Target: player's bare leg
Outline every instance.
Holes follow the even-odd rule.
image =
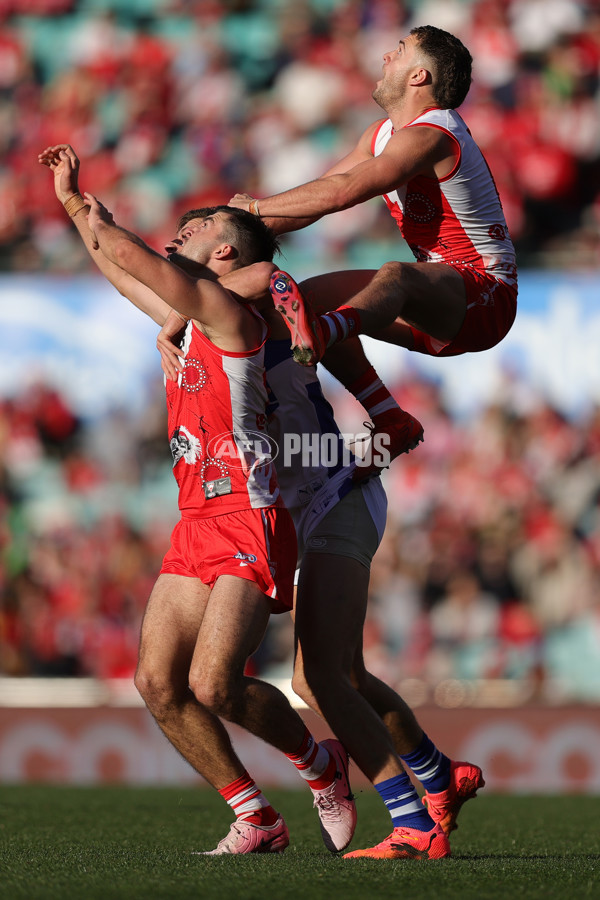
[[[190,685],[199,702],[220,717],[237,724],[284,752],[289,752],[301,743],[304,731],[302,720],[290,705],[284,694],[272,685],[244,674],[246,662],[262,641],[271,612],[271,603],[254,582],[225,574],[217,580],[206,606],[189,673]]]
[[[347,744],[352,757],[375,785],[391,811],[396,805],[397,796],[406,806],[392,815],[394,828],[390,836],[373,848],[346,855],[378,858],[435,858],[451,855],[447,837],[455,824],[462,803],[474,796],[477,788],[483,786],[480,769],[468,764],[451,764],[431,743],[420,727],[411,709],[393,689],[366,671],[362,651],[362,628],[367,605],[368,570],[355,560],[339,556],[310,553],[304,555],[295,614],[298,645],[293,684],[295,690],[311,708],[327,719],[332,728]],[[434,750],[425,767],[429,778],[433,775],[432,760],[436,756],[450,766],[450,785],[441,794],[431,795],[427,817],[422,819],[418,809],[419,801],[408,781],[400,756],[422,763],[424,745]],[[331,579],[323,579],[323,571],[332,572]],[[440,776],[443,780],[444,763],[440,762]],[[339,585],[339,592],[331,588]]]
[[[359,292],[352,298],[351,305],[360,311],[362,333],[369,334],[390,324],[400,318],[410,325],[438,340],[448,342],[454,339],[460,330],[466,314],[466,296],[463,279],[459,273],[451,267],[441,263],[410,263],[388,262],[383,266],[365,289]]]
[[[356,654],[362,646],[362,633],[366,611],[369,571],[356,560],[331,554],[309,553],[303,554],[295,616],[298,648],[292,689],[308,703],[315,700],[319,710],[364,774],[374,783],[393,777],[403,771],[389,732],[379,715],[359,690],[353,673]]]
[[[377,274],[378,270],[348,270],[321,274],[307,278],[299,283],[300,291],[319,315],[333,310],[340,306],[348,304],[356,294],[367,288]]]
[[[439,263],[420,263],[386,262],[376,273],[369,270],[353,270],[323,274],[303,281],[299,287],[317,312],[330,310],[347,305],[359,310],[361,322],[360,333],[372,335],[399,319],[441,341],[449,342],[458,334],[466,313],[466,297],[463,280],[459,273],[450,266]]]
[[[172,744],[199,774],[220,793],[237,815],[228,834],[210,854],[216,855],[250,853],[281,852],[289,843],[288,827],[260,791],[234,751],[228,733],[219,718],[197,701],[189,687],[189,670],[211,590],[197,579],[169,574],[159,576],[147,606],[142,629],[136,685],[158,725]]]
[[[234,752],[227,732],[217,717],[200,704],[189,689],[189,670],[210,589],[198,580],[170,574],[162,574],[158,578],[147,605],[142,627],[138,665],[135,680],[137,688],[164,734],[193,768],[218,790],[239,777],[244,771],[244,766]]]
[[[333,853],[344,849],[352,838],[356,823],[356,809],[349,785],[347,753],[337,741],[325,741],[321,744],[315,744],[303,721],[282,692],[272,685],[244,674],[245,663],[262,641],[271,611],[271,604],[255,583],[226,574],[217,580],[207,604],[190,671],[190,685],[199,701],[218,716],[237,724],[278,749],[292,761],[313,792],[325,844]]]

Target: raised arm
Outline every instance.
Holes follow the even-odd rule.
[[[54,186],[57,197],[71,217],[87,250],[98,268],[111,284],[127,299],[161,326],[164,324],[170,309],[167,303],[150,288],[139,281],[109,260],[98,248],[88,224],[89,205],[80,194],[78,185],[80,161],[70,144],[59,144],[47,148],[38,155],[38,161],[50,169],[54,176]]]
[[[417,175],[425,175],[433,178],[442,177],[450,171],[456,159],[456,148],[446,134],[438,129],[424,126],[402,128],[393,135],[380,155],[376,157],[371,154],[371,140],[378,123],[374,123],[363,135],[355,150],[320,178],[279,194],[259,200],[259,215],[278,233],[289,229],[290,222],[300,228],[328,214],[349,208],[374,197],[396,189]],[[245,207],[233,198],[230,204]],[[285,227],[277,225],[279,219]]]
[[[146,245],[142,239],[116,224],[110,212],[92,195],[86,192],[84,196],[89,205],[88,225],[99,248],[107,259],[135,279],[155,291],[169,307],[188,319],[195,319],[212,341],[224,349],[237,352],[253,349],[259,340],[260,328],[255,317],[242,305],[219,282],[216,275],[207,268],[191,261],[192,268],[198,269],[198,274],[190,274]]]
[[[321,218],[323,214],[307,215],[299,215],[267,214],[264,210],[267,203],[272,201],[275,197],[280,198],[282,194],[274,195],[268,198],[258,200],[245,193],[238,193],[229,200],[229,205],[238,207],[260,215],[264,222],[278,235],[306,227]],[[370,149],[372,135],[378,123],[373,123],[363,134],[357,144],[352,151],[340,160],[319,178],[317,182],[333,174],[346,172],[372,156]]]

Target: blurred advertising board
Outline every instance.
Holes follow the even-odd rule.
[[[39,708],[0,708],[0,783],[42,782],[65,784],[205,785],[203,781],[174,750],[143,707]],[[543,707],[529,706],[503,710],[475,708],[444,709],[424,706],[417,711],[421,725],[447,755],[455,759],[467,759],[482,766],[488,791],[521,794],[600,794],[600,707]],[[235,749],[260,785],[291,788],[302,786],[293,767],[282,754],[233,725],[229,728]],[[306,709],[300,711],[318,740],[331,734],[322,721]],[[352,781],[355,786],[368,784],[362,774],[353,766]]]

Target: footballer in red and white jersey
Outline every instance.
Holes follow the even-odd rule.
[[[200,518],[216,516],[245,509],[259,509],[271,506],[283,506],[272,459],[271,446],[266,430],[266,394],[264,367],[264,341],[252,351],[235,353],[223,350],[210,341],[191,321],[187,326],[182,349],[184,368],[177,381],[166,380],[169,440],[173,459],[173,471],[179,487],[179,508],[186,517]]]
[[[406,184],[384,195],[384,199],[417,261],[445,263],[459,269],[469,268],[511,286],[517,284],[515,251],[509,234],[495,183],[485,160],[462,118],[455,110],[433,108],[423,113],[404,127],[433,127],[442,130],[455,142],[457,149],[456,163],[448,175],[439,179],[423,176],[413,178]],[[374,156],[380,155],[394,132],[391,120],[387,119],[380,124],[373,137],[372,148]]]

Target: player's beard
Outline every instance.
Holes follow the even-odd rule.
[[[385,77],[378,83],[372,93],[372,96],[375,101],[384,111],[388,112],[393,105],[395,107],[402,102],[407,92],[408,76],[408,72],[402,72],[397,74],[393,82]]]

